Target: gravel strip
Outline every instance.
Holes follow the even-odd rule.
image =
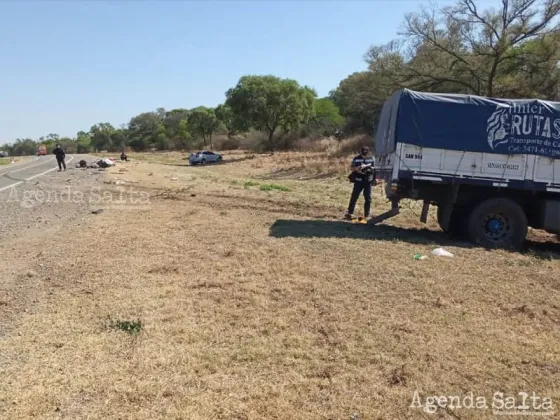
[[[95,206],[96,197],[99,197],[99,191],[106,176],[106,170],[74,168],[76,162],[72,162],[65,173],[54,171],[9,189],[0,192],[0,242],[22,235],[24,230],[40,230],[46,227],[50,230],[59,227],[63,227],[85,215],[90,214],[90,209]],[[88,163],[93,159],[87,159]]]

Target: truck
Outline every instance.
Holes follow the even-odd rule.
[[[5,151],[0,150],[0,158],[4,157],[8,157],[9,155],[9,153]]]
[[[42,156],[47,155],[47,149],[45,145],[43,144],[37,146],[37,156]]]
[[[430,206],[437,206],[437,221],[442,230],[454,237],[467,239],[486,248],[510,248],[518,250],[523,247],[529,228],[541,229],[554,234],[560,234],[560,103],[535,99],[503,99],[462,94],[428,93],[402,89],[395,92],[383,105],[375,132],[374,150],[376,178],[384,182],[386,196],[391,202],[391,209],[372,220],[374,224],[398,214],[401,208],[400,201],[406,199],[423,201],[420,220],[426,224]]]

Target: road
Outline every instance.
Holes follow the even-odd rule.
[[[41,156],[26,162],[19,164],[0,167],[0,192],[38,177],[52,171],[58,169],[58,165],[54,156]],[[75,157],[67,155],[66,161],[67,166]]]

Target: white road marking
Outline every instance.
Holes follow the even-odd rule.
[[[11,170],[6,173],[12,173],[19,172],[23,170],[29,169],[33,167],[39,166],[45,164],[45,163],[50,161],[50,159],[46,159],[46,160],[36,164],[28,166],[24,168],[20,168],[12,171]]]
[[[36,161],[40,159],[37,157],[28,161],[23,161],[12,164],[11,163],[9,164],[5,167],[1,167],[0,170],[0,174],[2,174],[3,175],[8,173],[11,172],[12,168],[28,163]]]
[[[4,191],[5,190],[10,188],[15,187],[18,185],[22,184],[24,181],[20,181],[18,182],[5,187],[0,188],[0,192]]]
[[[11,188],[15,187],[23,183],[31,180],[41,176],[58,169],[58,167],[53,167],[55,168],[50,169],[39,174],[33,176],[24,180],[22,180],[8,186],[0,188],[0,192],[5,190]],[[70,157],[66,163],[68,163],[73,160],[73,157]],[[38,165],[34,165],[32,166],[36,166]]]

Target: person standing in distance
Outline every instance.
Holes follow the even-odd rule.
[[[58,143],[53,151],[53,153],[56,157],[57,162],[59,167],[59,173],[63,168],[65,172],[66,170],[65,157],[65,153],[63,149],[60,145]]]
[[[351,221],[357,201],[361,193],[363,192],[365,202],[364,203],[364,213],[365,219],[369,218],[370,214],[372,198],[372,186],[375,182],[374,175],[374,166],[375,162],[374,158],[370,155],[369,147],[363,146],[359,155],[355,156],[352,161],[351,166],[352,171],[349,177],[350,181],[354,184],[348,208],[344,218]]]

